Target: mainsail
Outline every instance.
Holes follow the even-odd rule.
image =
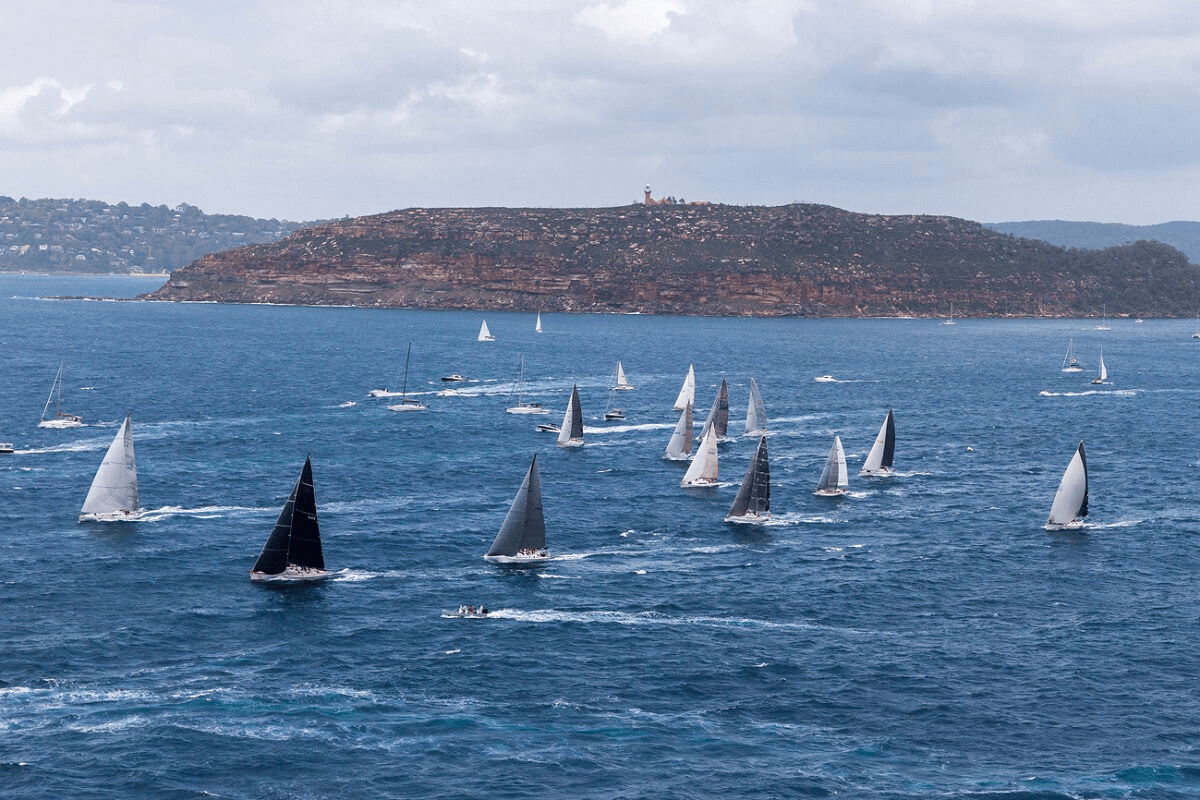
[[[681,487],[714,486],[718,480],[718,457],[716,436],[711,425],[705,428],[704,433],[691,463],[681,481]]]
[[[584,444],[583,435],[583,422],[580,401],[577,386],[573,386],[571,396],[567,406],[557,440],[558,446],[580,446]]]
[[[57,372],[41,417],[38,427],[43,428],[60,428],[79,427],[83,424],[81,416],[61,411],[61,402],[63,363],[60,359],[60,366]],[[56,402],[56,411],[54,416],[47,420],[47,415],[51,402]]]
[[[629,383],[623,368],[621,361],[617,361],[615,380],[613,387],[614,390],[632,390],[636,387]]]
[[[770,477],[766,436],[762,435],[753,457],[741,484],[729,513],[726,517],[726,521],[769,519],[770,499]]]
[[[1102,384],[1107,380],[1108,376],[1106,366],[1104,361],[1102,348],[1100,352],[1098,371],[1098,376],[1091,382],[1094,384]]]
[[[535,333],[543,333],[540,311],[537,314],[535,329]]]
[[[293,566],[306,570],[325,570],[316,509],[315,492],[310,458],[306,458],[301,474],[291,492],[252,570],[252,574],[278,575]]]
[[[1087,468],[1083,442],[1081,441],[1062,478],[1054,498],[1046,525],[1049,529],[1079,526],[1088,514],[1088,487]]]
[[[495,338],[490,332],[485,319],[481,325],[477,340],[481,342],[488,341],[494,341]]]
[[[750,390],[745,427],[745,433],[749,435],[756,434],[764,434],[767,429],[767,419],[763,402],[759,388],[754,378],[750,378]]]
[[[139,501],[133,437],[131,427],[131,418],[127,416],[110,445],[94,478],[80,513],[80,521],[127,519],[132,518],[139,509]]]
[[[848,481],[845,456],[840,437],[836,435],[828,456],[815,493],[819,495],[842,495],[848,493]]]
[[[537,457],[535,453],[528,471],[517,493],[498,533],[485,557],[516,557],[522,551],[538,552],[544,551],[546,544],[544,515],[540,487],[540,479]]]
[[[889,410],[870,451],[861,469],[859,474],[865,476],[886,476],[892,474],[895,442],[895,430],[893,412]]]
[[[670,460],[687,460],[692,451],[693,439],[693,409],[689,403],[683,410],[666,449],[664,457]]]
[[[676,400],[673,406],[673,410],[681,411],[688,405],[694,405],[695,383],[694,365],[690,365]]]
[[[722,441],[727,437],[729,409],[727,381],[723,378],[716,397],[704,424],[702,429],[706,429],[711,425],[715,431],[717,441]]]

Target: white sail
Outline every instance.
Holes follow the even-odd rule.
[[[1075,356],[1075,351],[1072,337],[1069,341],[1068,347],[1063,361],[1062,372],[1080,372],[1084,369]]]
[[[848,480],[845,456],[840,437],[835,435],[834,441],[828,456],[816,490],[815,494],[828,496],[843,495],[848,493]]]
[[[60,366],[54,380],[40,421],[37,427],[60,429],[78,427],[82,426],[82,420],[80,416],[61,411],[61,399],[63,364],[60,360]],[[56,412],[52,417],[47,418],[49,407],[53,401],[56,405]]]
[[[620,360],[617,363],[615,381],[612,388],[615,390],[632,390],[636,387],[629,383]]]
[[[575,447],[584,445],[583,432],[583,425],[581,407],[577,386],[573,386],[572,392],[567,406],[557,440],[557,445],[564,447]]]
[[[1054,499],[1046,525],[1046,529],[1055,529],[1080,526],[1088,513],[1088,485],[1086,459],[1082,440],[1062,477]]]
[[[695,378],[694,367],[690,364],[689,369],[673,407],[677,411],[681,411],[688,405],[694,405],[695,383]]]
[[[1091,382],[1094,384],[1102,384],[1107,381],[1108,375],[1102,352],[1101,350],[1099,359],[1098,372],[1098,376]]]
[[[767,421],[765,409],[759,388],[754,378],[750,378],[750,392],[745,425],[745,433],[749,435],[754,434],[761,435],[767,432]]]
[[[540,314],[540,310],[537,314],[535,329],[535,333],[543,333],[542,323]]]
[[[109,447],[95,476],[80,513],[80,521],[132,519],[136,517],[139,507],[136,466],[130,416],[127,416]]]
[[[481,342],[490,341],[494,341],[495,337],[491,334],[486,322],[486,320],[484,320],[481,325],[477,340]]]
[[[711,425],[705,431],[690,465],[681,481],[681,487],[692,487],[713,486],[718,482],[718,456],[716,436]]]
[[[681,412],[680,417],[665,451],[664,458],[678,461],[687,460],[692,452],[693,438],[693,408],[689,405]]]
[[[523,402],[522,395],[524,359],[522,354],[517,382],[510,392],[510,399],[515,393],[516,403],[514,406],[510,406],[506,409],[507,413],[514,414],[542,414],[549,413],[538,403],[529,403]]]
[[[893,413],[889,410],[870,451],[861,469],[859,474],[863,476],[887,476],[893,473],[893,463],[895,439],[895,431]]]

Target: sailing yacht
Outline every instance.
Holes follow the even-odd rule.
[[[1200,339],[1200,313],[1198,313],[1196,320],[1196,326],[1195,330],[1191,336],[1191,338]]]
[[[701,430],[706,430],[711,425],[715,433],[716,441],[721,442],[726,440],[728,431],[729,402],[727,381],[723,378],[716,397],[704,424]]]
[[[611,389],[619,391],[627,391],[635,389],[635,386],[628,382],[625,372],[624,372],[622,363],[619,359],[617,363],[614,383]]]
[[[79,427],[83,425],[82,418],[78,415],[68,413],[61,411],[61,400],[63,364],[60,360],[60,366],[53,383],[38,426],[39,428],[60,429]],[[51,402],[55,402],[56,408],[55,414],[47,419],[47,415]]]
[[[557,445],[561,447],[579,447],[584,444],[583,433],[583,424],[581,406],[577,386],[573,386],[572,391],[557,438]]]
[[[956,323],[954,319],[954,306],[952,301],[950,307],[950,311],[949,318],[942,322],[943,325],[955,325]]]
[[[821,496],[842,496],[848,494],[848,478],[844,450],[839,436],[835,435],[834,441],[824,466],[815,494]]]
[[[506,412],[512,414],[544,414],[549,413],[539,403],[529,402],[523,402],[522,398],[523,376],[524,359],[522,354],[521,358],[518,378],[513,390],[510,394],[510,398],[515,392],[516,398],[516,405],[507,407]]]
[[[711,424],[705,427],[703,435],[690,464],[681,481],[681,487],[688,488],[714,487],[718,482],[719,470],[716,435]]]
[[[320,579],[328,576],[323,558],[316,507],[311,458],[306,458],[302,471],[287,500],[263,548],[250,573],[251,581],[283,581]]]
[[[482,323],[477,339],[480,342],[486,342],[495,341],[495,337],[491,334],[486,322],[486,319]]]
[[[1106,313],[1106,304],[1102,308],[1102,320],[1101,324],[1094,326],[1093,330],[1106,331],[1111,330],[1111,327],[1107,324]]]
[[[1077,359],[1075,353],[1073,338],[1071,338],[1064,358],[1061,371],[1074,373],[1083,371],[1083,367]]]
[[[631,390],[636,388],[627,381],[621,362],[618,360],[614,376],[613,382],[610,387],[609,396],[609,407],[604,416],[605,420],[609,421],[626,419],[623,409],[616,406],[615,399],[615,392]]]
[[[543,330],[541,318],[540,311],[536,313],[537,315],[535,326],[535,333],[540,334],[544,332]]]
[[[724,522],[762,522],[770,518],[770,477],[766,436],[762,435],[730,510],[725,518]]]
[[[410,340],[408,347],[402,385],[401,400],[399,404],[386,406],[390,410],[399,412],[416,411],[423,411],[428,409],[429,406],[414,398],[407,398],[406,394],[407,388],[407,380],[411,355],[412,344]]]
[[[131,418],[127,415],[109,447],[94,478],[80,512],[79,521],[120,521],[137,519],[140,511],[133,437],[131,427]]]
[[[1086,459],[1082,440],[1062,477],[1054,498],[1049,516],[1045,526],[1046,530],[1058,530],[1082,527],[1088,512],[1088,485]]]
[[[674,410],[681,411],[688,405],[694,405],[695,383],[694,365],[689,364],[689,368],[673,407]]]
[[[748,435],[761,435],[767,433],[767,419],[761,394],[755,379],[750,378],[750,391],[744,432]]]
[[[859,476],[880,477],[890,476],[894,473],[893,466],[895,439],[895,430],[893,412],[889,410],[873,444],[860,470]]]
[[[1100,353],[1097,377],[1090,382],[1094,385],[1103,384],[1107,382],[1108,374],[1104,360],[1102,348]]]
[[[665,459],[675,461],[685,461],[689,459],[692,452],[693,440],[693,410],[690,404],[680,413],[679,420],[668,443],[664,456]]]
[[[494,540],[484,559],[492,563],[513,566],[531,566],[548,562],[551,558],[546,546],[544,514],[541,494],[537,455],[535,454],[526,475]]]

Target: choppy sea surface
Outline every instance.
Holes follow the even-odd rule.
[[[1013,798],[1017,799],[1200,797],[1200,502],[1200,345],[1193,321],[1075,320],[767,320],[544,314],[541,336],[529,314],[45,300],[54,295],[135,295],[157,280],[0,275],[0,436],[18,451],[0,459],[0,796],[7,798]],[[695,364],[700,419],[726,376],[738,432],[751,376],[760,384],[770,422],[773,521],[762,527],[722,522],[757,440],[741,435],[720,446],[721,486],[704,492],[679,489],[684,466],[661,459],[677,415],[670,409],[689,363]],[[315,586],[251,584],[247,575],[307,455],[311,454],[329,580]],[[551,564],[536,570],[501,569],[482,561],[534,453],[539,453]],[[132,413],[144,518],[137,523],[79,524],[79,505],[124,414]],[[1083,532],[1053,535],[1042,528],[1058,481],[1080,439],[1088,450],[1091,516]],[[896,477],[861,479],[856,473],[889,407],[896,412]],[[560,420],[573,382],[581,386],[587,445],[564,452],[534,423]],[[833,500],[812,495],[834,433],[843,438],[851,468],[851,496]],[[64,366],[63,409],[83,415],[86,427],[61,431],[36,428],[60,360]],[[408,342],[413,342],[408,388],[431,406],[425,413],[394,413],[368,390],[400,387]],[[551,409],[547,418],[504,413],[523,355],[526,397]],[[619,397],[626,421],[603,421],[617,359],[637,388]],[[443,618],[463,602],[489,606],[488,620]],[[1059,370],[1071,338],[1087,370],[1079,375]],[[448,373],[467,375],[456,396],[439,396]],[[1111,382],[1090,384],[1102,347]],[[485,317],[497,342],[474,341]]]

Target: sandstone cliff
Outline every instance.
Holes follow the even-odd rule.
[[[1171,247],[1144,242],[1103,251],[1076,251],[998,233],[973,222],[947,217],[866,215],[815,204],[775,207],[743,207],[718,205],[634,206],[594,209],[411,209],[335,222],[297,231],[281,241],[211,254],[178,271],[150,299],[345,305],[381,307],[487,309],[766,316],[937,315],[947,313],[951,300],[962,316],[1090,315],[1106,304],[1109,315],[1192,316],[1200,298],[1200,271]]]

